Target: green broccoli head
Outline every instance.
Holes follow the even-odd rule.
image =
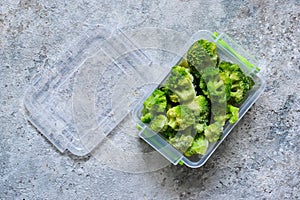
[[[176,94],[172,93],[174,94],[170,94],[169,97],[170,101],[174,103],[179,103],[179,98]]]
[[[166,95],[167,99],[167,101],[169,100],[171,104],[175,103],[179,103],[179,97],[171,90],[166,87],[162,87],[162,91],[164,91]]]
[[[200,88],[202,93],[207,97],[209,97],[209,95],[206,83],[204,79],[204,78],[201,77],[199,83],[199,88]]]
[[[190,67],[199,72],[206,68],[208,66],[216,66],[218,62],[217,48],[215,44],[206,40],[201,39],[201,40],[196,41],[189,49],[187,53],[187,61]]]
[[[141,121],[145,123],[149,123],[153,117],[153,114],[148,112],[149,111],[143,110],[142,114],[143,113],[144,113],[141,117]]]
[[[187,103],[188,108],[192,110],[194,112],[195,116],[199,116],[201,114],[207,114],[209,111],[209,106],[208,101],[203,95],[200,95],[196,96],[193,100],[193,101],[188,104]]]
[[[204,132],[204,134],[206,138],[209,142],[215,142],[219,140],[222,135],[223,129],[223,125],[217,122],[213,123],[208,126],[207,127]]]
[[[204,92],[204,95],[207,91],[207,97],[210,101],[211,105],[211,112],[212,116],[226,115],[227,102],[226,99],[226,88],[224,83],[219,74],[219,70],[218,69],[213,67],[209,67],[204,70],[202,75],[203,83],[198,86],[203,87],[205,83],[205,86],[206,92]]]
[[[209,116],[210,108],[208,100],[202,95],[198,95],[200,96],[196,96],[194,100],[188,104],[186,105],[193,113],[195,117],[195,121],[194,128],[195,129],[197,133],[203,133],[204,130],[209,120]]]
[[[253,80],[249,77],[243,76],[245,75],[240,75],[240,81],[234,81],[231,88],[231,102],[234,104],[238,104],[242,102],[244,100],[247,93],[253,86],[254,84]]]
[[[166,96],[164,92],[158,89],[156,89],[144,102],[144,106],[142,112],[141,121],[145,123],[149,123],[152,119],[155,113],[162,113],[166,112],[167,105],[167,101]]]
[[[148,111],[156,113],[165,112],[167,103],[167,100],[164,92],[158,89],[156,89],[151,95],[151,96],[147,98],[144,102],[144,108]]]
[[[168,125],[166,124],[168,124],[168,120],[166,116],[162,114],[158,115],[154,118],[153,119],[150,124],[150,128],[154,131],[157,132],[161,132],[167,130]]]
[[[174,147],[178,150],[184,153],[192,144],[194,140],[194,132],[192,128],[191,127],[186,129],[182,131],[181,131],[175,136],[169,139],[168,142]]]
[[[195,118],[192,111],[185,105],[177,105],[177,106],[170,108],[167,112],[168,121],[168,125],[176,131],[183,130],[192,125],[195,123]]]
[[[165,92],[166,97],[167,101],[167,110],[168,110],[173,107],[179,104],[179,97],[174,93],[173,92],[173,91],[169,89],[164,85],[160,88],[163,92]]]
[[[234,123],[237,121],[238,121],[239,115],[239,108],[231,105],[228,105],[227,110],[228,114],[227,114],[229,119],[229,123],[233,124]]]
[[[184,156],[191,156],[197,154],[205,155],[206,151],[207,151],[209,145],[209,141],[202,135],[201,136],[195,139],[192,144],[187,150],[184,154],[186,155]]]
[[[221,71],[228,72],[240,71],[240,67],[236,64],[232,64],[232,63],[226,61],[222,61],[219,65],[219,68]]]
[[[233,64],[229,62],[223,62],[219,63],[219,68],[221,72],[221,76],[225,79],[228,78],[231,80],[230,95],[230,102],[234,104],[237,104],[243,101],[245,97],[247,92],[253,87],[254,83],[254,81],[249,77],[245,75],[237,64]]]
[[[199,87],[204,89],[203,93],[205,94],[206,93],[208,98],[212,100],[213,100],[214,97],[214,100],[219,99],[217,100],[222,100],[226,99],[225,86],[225,85],[219,73],[219,71],[217,68],[213,67],[208,67],[204,70],[203,70]]]
[[[224,73],[220,73],[220,78],[222,79],[225,89],[224,87],[226,97],[226,101],[227,101],[231,98],[231,94],[232,80]]]
[[[180,103],[181,102],[186,102],[190,101],[194,99],[196,95],[195,90],[193,83],[193,77],[186,68],[179,66],[174,66],[171,71],[170,75],[167,80],[165,86],[165,87],[173,92],[178,98]]]
[[[167,126],[166,130],[161,132],[162,135],[167,139],[174,137],[178,132],[179,131],[176,131],[169,126]]]
[[[193,111],[195,117],[195,121],[196,123],[205,124],[207,123],[209,119],[208,120],[210,109],[209,103],[208,101],[203,95],[199,95],[195,97],[193,101],[186,105],[192,111]]]
[[[205,123],[203,122],[199,122],[200,123],[196,123],[194,126],[194,128],[197,133],[202,134],[205,130],[207,126],[206,121]]]
[[[214,118],[215,122],[216,122],[221,125],[224,126],[226,121],[229,120],[229,123],[233,124],[234,123],[238,120],[239,116],[239,108],[231,105],[227,105],[227,113],[222,115],[218,115],[214,116]]]

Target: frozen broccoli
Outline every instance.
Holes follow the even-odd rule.
[[[186,155],[184,156],[191,156],[197,154],[205,155],[206,152],[209,145],[209,141],[202,135],[201,136],[195,139],[192,144],[187,150],[184,154]]]
[[[179,66],[174,66],[171,71],[171,73],[166,82],[165,87],[170,90],[175,94],[178,96],[179,102],[185,102],[190,101],[194,99],[196,95],[193,83],[193,77],[186,68]]]
[[[209,67],[204,70],[203,70],[201,78],[202,80],[200,86],[200,88],[204,90],[203,93],[208,95],[206,96],[211,100],[216,100],[224,102],[226,99],[226,94],[225,85],[221,77],[220,76],[219,71],[217,68],[213,67]]]
[[[207,97],[209,97],[209,95],[206,83],[204,79],[204,78],[201,77],[199,81],[199,88],[200,88],[202,93]]]
[[[197,154],[204,155],[207,151],[209,143],[216,142],[222,137],[223,132],[223,128],[226,122],[232,124],[238,121],[239,117],[239,108],[235,106],[244,100],[248,91],[253,87],[254,83],[252,79],[244,74],[238,65],[223,61],[220,63],[215,44],[206,40],[197,40],[189,49],[184,58],[179,61],[177,65],[172,67],[170,74],[163,85],[154,91],[150,97],[145,100],[141,118],[142,122],[147,123],[153,131],[161,134],[172,145],[186,156],[191,156]]]
[[[193,113],[195,117],[195,121],[194,128],[195,129],[197,133],[202,133],[204,130],[209,120],[209,117],[210,109],[208,100],[202,95],[198,95],[200,96],[196,96],[194,100],[188,104],[187,105],[187,106]]]
[[[233,124],[234,123],[238,120],[239,116],[239,108],[231,105],[228,105],[227,108],[229,123]]]
[[[173,146],[180,151],[184,153],[192,144],[194,140],[194,136],[193,138],[194,133],[192,128],[191,127],[184,130],[185,131],[180,131],[177,135],[169,139],[169,143]]]
[[[202,95],[198,95],[200,96],[196,96],[193,100],[193,101],[188,104],[187,105],[188,108],[193,111],[195,116],[200,116],[200,115],[204,116],[202,115],[208,116],[209,112],[209,107],[208,100]]]
[[[159,115],[154,118],[153,119],[150,124],[150,128],[154,131],[157,132],[161,132],[167,130],[168,124],[167,126],[168,120],[166,116],[162,114]]]
[[[202,134],[205,130],[207,126],[207,123],[205,122],[199,122],[195,124],[194,127],[195,131],[200,134],[201,132]]]
[[[169,126],[168,125],[165,131],[161,131],[160,133],[168,139],[173,137],[179,132],[177,131],[176,131]]]
[[[215,115],[213,118],[215,123],[216,123],[221,126],[224,126],[226,122],[229,118],[229,115],[227,114],[220,115],[222,114],[218,115]]]
[[[145,110],[144,109],[142,113],[143,115],[141,117],[141,121],[145,123],[149,123],[153,117],[153,114]]]
[[[244,74],[240,68],[237,64],[233,64],[229,62],[224,61],[219,64],[220,73],[221,77],[227,77],[231,80],[230,93],[230,99],[229,99],[231,103],[236,104],[240,103],[244,99],[247,92],[253,87],[254,83],[252,79]]]
[[[225,85],[223,80],[219,73],[219,69],[214,67],[209,67],[204,70],[203,71],[201,79],[202,79],[199,86],[202,88],[204,94],[206,94],[208,99],[210,100],[211,105],[210,110],[210,114],[213,120],[212,122],[214,125],[210,125],[205,128],[206,135],[207,134],[208,134],[210,138],[219,138],[220,135],[222,131],[224,125],[227,119],[227,95],[229,94],[228,87],[226,89],[226,85]],[[230,80],[225,81],[229,81],[225,83],[230,84]],[[210,142],[214,139],[209,139]]]
[[[227,76],[223,73],[220,73],[220,77],[223,82],[224,85],[224,89],[226,97],[226,101],[228,101],[230,99],[231,95],[232,80]]]
[[[224,126],[226,121],[229,120],[229,123],[233,124],[234,123],[238,120],[239,116],[239,108],[228,104],[227,107],[227,113],[224,115],[220,115],[214,116],[214,120],[223,126]]]
[[[195,129],[197,133],[202,133],[204,130],[209,120],[210,108],[208,100],[202,95],[198,95],[200,96],[196,96],[194,100],[191,103],[187,104],[188,108],[193,111],[195,118],[195,122],[194,129]]]
[[[168,103],[174,104],[175,102],[175,104],[179,103],[179,97],[171,90],[166,87],[162,87],[161,90],[165,92],[167,98],[167,102],[169,100],[170,102]]]
[[[149,123],[152,119],[155,113],[162,113],[166,112],[167,102],[167,100],[164,92],[158,89],[156,89],[144,102],[144,107],[142,111],[142,114],[141,121],[145,123]]]
[[[178,105],[174,107],[169,109],[167,112],[168,121],[168,125],[172,128],[177,131],[179,130],[183,130],[192,125],[195,123],[195,118],[192,111],[185,105]]]
[[[218,122],[214,122],[216,123],[213,123],[206,127],[205,131],[204,132],[205,138],[210,142],[215,142],[219,140],[222,135],[223,129],[223,125]]]
[[[179,98],[176,94],[172,93],[174,94],[170,94],[169,97],[170,101],[174,103],[179,103]]]
[[[188,64],[192,69],[192,71],[197,75],[199,71],[200,72],[207,67],[212,66],[216,66],[218,62],[217,48],[215,44],[206,40],[201,39],[201,40],[196,41],[189,49],[186,56]]]

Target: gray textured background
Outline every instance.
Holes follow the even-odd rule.
[[[300,199],[300,129],[299,125],[300,111],[300,101],[299,36],[300,4],[299,0],[263,1],[258,0],[242,1],[165,0],[143,1],[145,0],[113,1],[80,0],[70,1],[1,0],[0,5],[0,28],[1,32],[0,77],[0,199],[211,199]],[[132,29],[150,26],[173,29],[191,34],[201,29],[214,30],[227,33],[237,41],[247,50],[257,57],[264,68],[263,73],[267,81],[267,87],[263,94],[206,164],[202,168],[196,169],[171,165],[159,171],[139,174],[133,174],[117,171],[91,157],[80,159],[67,154],[61,154],[39,133],[24,119],[22,102],[23,94],[34,75],[57,61],[57,54],[94,24],[105,24],[126,26]]]

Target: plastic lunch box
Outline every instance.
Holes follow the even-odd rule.
[[[225,34],[216,35],[208,31],[199,31],[189,38],[178,38],[175,33],[171,36],[163,34],[167,30],[151,29],[134,33],[131,38],[120,29],[112,31],[104,27],[98,27],[97,29],[89,32],[72,48],[63,53],[59,61],[34,78],[31,86],[25,94],[24,103],[28,120],[52,143],[62,152],[66,150],[78,156],[83,156],[91,152],[125,119],[131,116],[139,126],[138,135],[168,160],[175,165],[181,162],[190,167],[195,168],[202,166],[213,153],[237,123],[225,125],[222,137],[219,141],[210,145],[206,155],[200,155],[191,159],[183,155],[158,134],[154,132],[145,124],[140,121],[141,110],[143,106],[143,102],[152,92],[167,76],[172,66],[178,62],[193,43],[199,39],[205,39],[216,43],[218,53],[221,59],[237,63],[245,73],[253,78],[255,85],[240,107],[239,116],[239,121],[264,90],[265,84],[263,79],[259,74],[259,69],[254,59]],[[133,42],[138,36],[147,44],[147,39],[159,37],[163,35],[161,46],[156,49],[148,46],[153,51],[167,51],[172,52],[172,58],[164,68],[155,64],[155,59],[147,54],[147,45]],[[164,49],[168,43],[173,44]]]

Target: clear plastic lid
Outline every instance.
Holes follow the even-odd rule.
[[[81,156],[91,152],[129,113],[136,101],[144,95],[139,88],[147,83],[155,81],[158,77],[153,76],[153,71],[150,69],[151,65],[151,60],[119,29],[113,32],[103,27],[100,27],[81,39],[74,47],[63,54],[63,60],[46,70],[40,75],[36,76],[31,87],[27,91],[24,102],[27,112],[28,119],[62,152],[68,149],[71,153]]]

